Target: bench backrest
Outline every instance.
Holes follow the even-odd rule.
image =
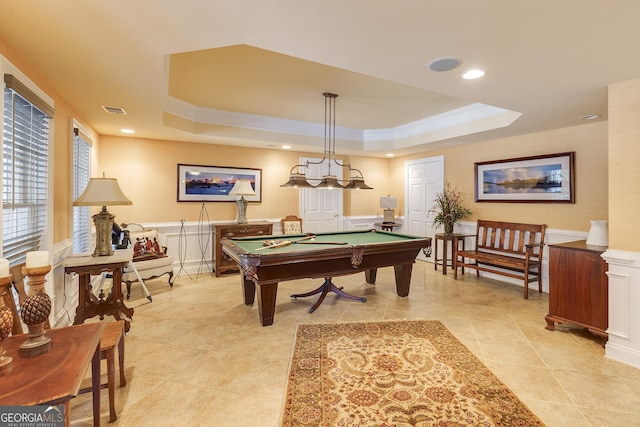
[[[477,220],[476,249],[508,253],[511,254],[525,256],[527,244],[537,244],[533,251],[535,257],[541,258],[544,241],[545,228],[545,224],[527,224],[495,221]]]

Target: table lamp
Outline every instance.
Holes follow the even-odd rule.
[[[395,223],[395,214],[394,210],[397,206],[397,197],[386,196],[386,197],[382,196],[384,197],[380,197],[380,208],[384,209],[383,223]]]
[[[248,222],[246,216],[246,212],[248,201],[244,197],[245,195],[250,196],[255,196],[256,194],[249,180],[237,180],[229,193],[232,196],[239,195],[242,197],[237,201],[238,211],[238,217],[237,224],[244,224]]]
[[[91,178],[85,190],[72,205],[77,206],[102,206],[102,211],[92,217],[96,228],[96,245],[93,256],[109,256],[113,255],[111,233],[115,216],[109,213],[106,209],[106,205],[132,205],[132,201],[125,196],[118,184],[116,178],[106,178]]]

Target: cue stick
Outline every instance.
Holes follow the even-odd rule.
[[[310,234],[306,236],[305,237],[290,241],[284,241],[279,243],[261,247],[256,249],[255,251],[258,251],[271,248],[283,247],[286,246],[299,242],[310,239],[315,238],[315,235],[311,234]]]
[[[322,242],[313,241],[309,242],[295,242],[293,243],[306,244],[317,244],[336,245],[346,245],[349,243],[347,242]]]

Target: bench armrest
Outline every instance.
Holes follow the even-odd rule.
[[[528,260],[531,256],[539,258],[541,254],[542,250],[542,247],[545,245],[542,243],[535,243],[531,244],[525,244],[525,255]],[[540,248],[539,253],[535,255],[534,250],[536,248]]]
[[[545,245],[542,243],[534,243],[532,244],[525,244],[524,246],[528,249],[536,247],[541,247]]]

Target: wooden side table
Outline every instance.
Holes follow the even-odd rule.
[[[81,383],[90,362],[92,366],[93,417],[94,426],[100,426],[100,340],[104,326],[104,322],[92,322],[87,324],[46,330],[46,334],[52,341],[51,350],[47,353],[30,358],[24,358],[19,355],[19,347],[26,339],[26,335],[9,336],[3,343],[7,355],[13,358],[12,364],[2,371],[0,379],[0,406],[64,405],[64,425],[69,426],[69,400],[78,395]]]
[[[99,256],[69,257],[63,263],[65,273],[77,273],[79,277],[79,302],[73,324],[77,325],[83,323],[87,319],[98,315],[102,321],[105,315],[111,315],[117,320],[121,320],[121,313],[129,319],[134,315],[134,309],[126,306],[123,301],[122,284],[122,270],[130,262],[132,255],[131,250],[118,250],[111,256]],[[112,272],[113,282],[111,293],[105,298],[102,290],[97,298],[92,291],[91,275],[99,275],[105,272]],[[130,322],[125,318],[125,333],[130,330]]]
[[[442,265],[442,274],[446,275],[448,266],[454,270],[454,278],[457,278],[457,269],[453,268],[456,257],[459,250],[465,250],[465,238],[475,236],[475,235],[456,233],[436,233],[435,236],[434,265],[434,270],[437,270],[437,265]],[[443,254],[442,258],[438,258],[438,241],[443,241]],[[451,257],[447,257],[449,246],[451,246]],[[464,267],[461,267],[462,274],[464,274]]]
[[[383,231],[388,231],[392,232],[394,227],[398,227],[402,226],[402,224],[393,222],[394,223],[382,222],[378,222],[373,224],[376,226],[380,226]]]

